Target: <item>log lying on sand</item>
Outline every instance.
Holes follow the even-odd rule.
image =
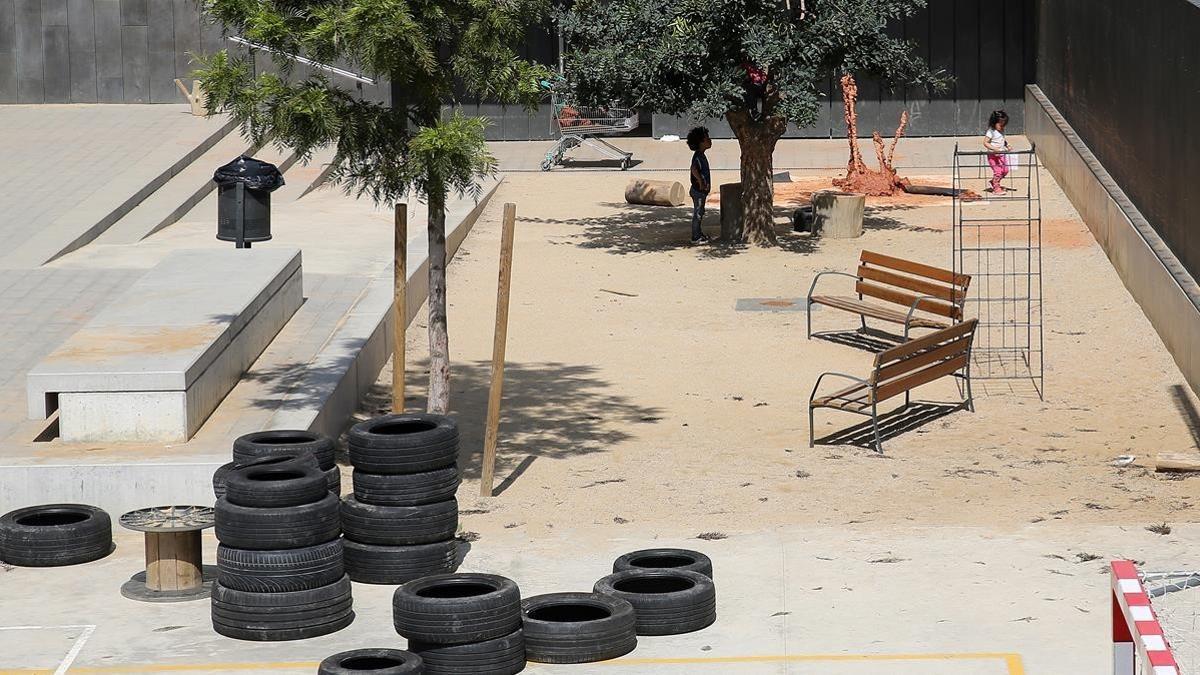
[[[1187,472],[1196,471],[1200,471],[1200,453],[1175,453],[1159,452],[1156,458],[1156,471],[1183,471]]]
[[[626,202],[633,204],[664,206],[680,206],[685,204],[686,191],[681,182],[654,180],[638,180],[630,181],[625,191]]]
[[[905,193],[911,194],[939,196],[956,196],[974,199],[980,198],[978,194],[968,189],[956,189],[951,187],[915,185],[902,180],[900,184]]]

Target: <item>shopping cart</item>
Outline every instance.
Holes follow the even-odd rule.
[[[622,135],[635,129],[640,125],[637,110],[618,107],[587,107],[558,102],[556,95],[552,100],[553,111],[560,131],[559,141],[546,155],[540,166],[543,171],[548,171],[555,166],[562,165],[565,152],[583,144],[596,151],[607,159],[619,160],[622,170],[627,169],[633,154],[622,150],[607,142],[604,137]]]

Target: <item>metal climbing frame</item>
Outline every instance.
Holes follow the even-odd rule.
[[[954,157],[952,252],[954,272],[971,275],[972,279],[963,314],[979,319],[973,354],[972,377],[978,380],[1031,380],[1038,396],[1044,398],[1044,363],[1040,179],[1035,149],[1006,152],[1011,170],[1002,182],[1004,194],[989,193],[993,173],[986,151],[963,151],[956,144]]]

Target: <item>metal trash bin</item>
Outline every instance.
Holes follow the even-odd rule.
[[[275,165],[247,156],[242,156],[216,170],[213,180],[218,184],[218,215],[217,240],[235,242],[238,248],[248,248],[252,242],[268,241],[272,238],[271,227],[270,193],[285,184],[282,174]]]

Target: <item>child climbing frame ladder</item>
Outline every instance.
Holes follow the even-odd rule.
[[[1018,392],[1018,382],[1031,382],[1037,395],[1044,398],[1044,374],[1040,182],[1035,149],[1008,152],[1011,171],[1003,182],[1004,194],[998,195],[987,192],[992,174],[987,152],[963,151],[956,144],[953,168],[953,215],[952,242],[953,272],[971,275],[972,282],[964,309],[964,318],[978,318],[971,375],[987,389],[1007,380],[1006,389]]]

